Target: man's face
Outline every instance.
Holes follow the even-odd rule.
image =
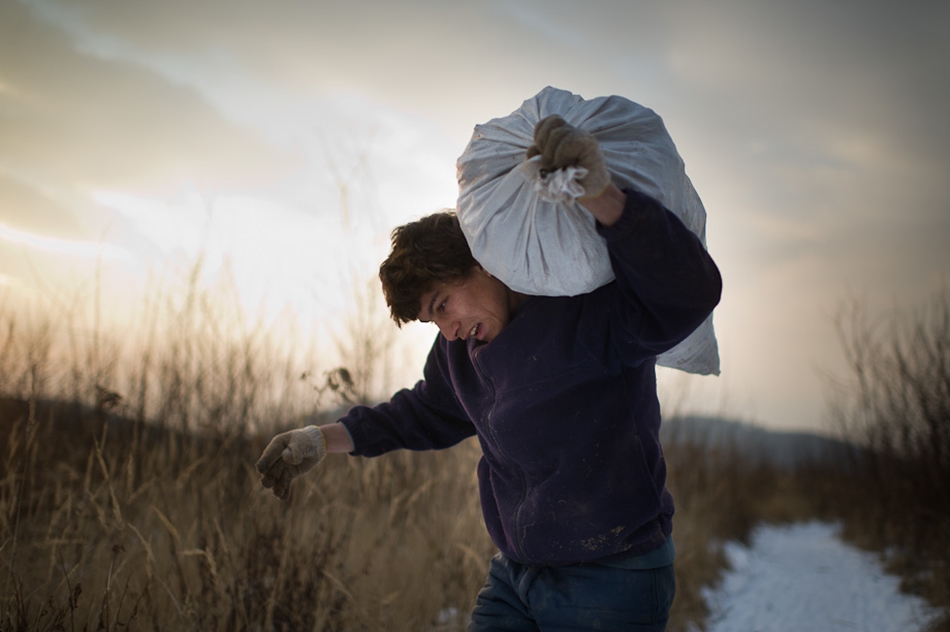
[[[514,303],[515,295],[500,281],[476,265],[464,279],[451,282],[438,282],[427,292],[422,295],[418,318],[422,322],[434,322],[439,328],[444,337],[450,341],[473,338],[487,343],[494,339],[508,323]]]

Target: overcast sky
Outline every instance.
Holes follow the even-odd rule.
[[[0,290],[12,296],[55,292],[87,282],[100,261],[111,296],[129,293],[152,274],[205,254],[210,273],[227,257],[247,304],[290,305],[306,316],[334,317],[346,269],[370,276],[385,253],[388,232],[399,223],[456,204],[455,163],[476,124],[508,114],[548,84],[589,98],[618,93],[661,114],[708,212],[708,246],[723,271],[725,291],[715,319],[723,365],[722,377],[685,380],[663,372],[664,392],[689,391],[690,407],[782,427],[817,427],[824,417],[824,373],[844,371],[831,317],[849,297],[862,296],[876,309],[920,304],[950,277],[950,3],[932,1],[671,2],[527,0],[437,1],[207,0],[132,2],[125,0],[0,0]]]

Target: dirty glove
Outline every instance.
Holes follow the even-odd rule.
[[[610,185],[611,181],[603,155],[596,139],[591,133],[570,125],[560,115],[551,115],[538,122],[534,129],[534,143],[527,151],[527,159],[537,155],[541,155],[541,170],[548,172],[571,166],[579,166],[587,170],[587,174],[579,181],[585,192],[582,197],[597,197]]]
[[[326,443],[321,430],[316,426],[311,425],[301,429],[296,429],[276,435],[265,449],[256,466],[261,475],[261,482],[264,487],[271,489],[276,496],[282,500],[286,500],[292,480],[310,470],[326,456]]]

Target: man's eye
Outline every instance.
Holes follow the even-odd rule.
[[[444,313],[447,301],[446,299],[439,304],[438,309],[439,313]]]

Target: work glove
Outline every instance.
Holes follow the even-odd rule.
[[[603,155],[596,139],[591,133],[570,125],[560,115],[550,115],[537,123],[534,129],[534,143],[527,151],[527,158],[541,155],[541,169],[545,172],[552,172],[562,168],[574,166],[583,167],[588,173],[578,181],[584,189],[583,198],[597,197],[610,185],[611,181]]]
[[[321,430],[316,426],[311,425],[301,429],[292,430],[276,435],[265,449],[256,466],[261,475],[261,482],[264,487],[270,489],[280,500],[287,500],[290,485],[293,479],[309,471],[326,456],[326,443]]]

